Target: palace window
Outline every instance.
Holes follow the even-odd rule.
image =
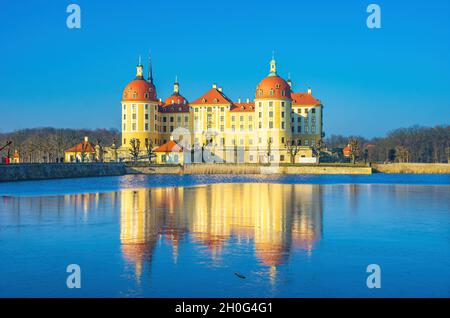
[[[284,107],[285,107],[285,102],[281,102],[281,106]],[[283,90],[283,92],[284,92],[284,91]]]
[[[284,128],[285,130],[285,122],[280,123],[283,125],[281,125],[283,130]]]
[[[126,120],[126,114],[123,115],[123,120]]]
[[[235,125],[232,125],[231,129],[232,127],[232,132],[235,132]]]
[[[272,129],[273,127],[273,122],[269,122],[269,129]]]
[[[145,130],[148,131],[149,130],[149,126],[147,122],[145,125]]]
[[[136,115],[134,112],[132,115],[132,119],[135,120],[136,120]]]
[[[126,109],[126,105],[124,103],[123,108],[125,111]]]
[[[273,118],[273,111],[270,111],[269,113],[269,117],[272,118]]]
[[[244,121],[244,116],[240,116],[240,121]]]
[[[220,127],[220,131],[223,132],[224,132],[224,125],[221,125]]]
[[[136,123],[133,123],[132,126],[132,130],[135,131],[136,131]]]
[[[301,126],[298,126],[297,129],[297,133],[301,133]]]
[[[171,115],[170,120],[171,123],[174,122],[174,117],[172,116]]]
[[[123,130],[126,131],[126,124],[123,124]]]
[[[148,120],[149,118],[148,114],[145,114],[145,120]]]
[[[188,122],[189,121],[189,117],[187,116],[185,116],[185,122]]]
[[[123,142],[123,144],[126,145],[126,139],[124,137]]]
[[[285,116],[285,112],[281,112],[281,117],[284,118]]]
[[[243,132],[244,130],[244,125],[240,125],[240,131]]]
[[[232,118],[232,121],[235,121],[235,116],[232,116],[231,120]]]
[[[249,122],[250,121],[254,120],[253,119],[251,115],[248,117]]]
[[[259,112],[259,118],[262,118],[262,112]]]

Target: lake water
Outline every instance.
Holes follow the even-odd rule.
[[[268,176],[168,175],[112,177],[8,183],[0,184],[0,296],[49,297],[376,297],[450,297],[450,175],[387,175],[377,174],[369,176]],[[71,289],[66,287],[66,266],[77,263],[81,269],[81,289]],[[368,264],[378,264],[381,269],[381,289],[369,289],[366,284]]]

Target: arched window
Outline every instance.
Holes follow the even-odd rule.
[[[269,92],[270,96],[273,96],[274,94],[274,90],[272,89],[271,88]]]

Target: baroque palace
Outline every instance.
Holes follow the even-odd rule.
[[[256,163],[279,162],[315,162],[312,148],[323,136],[323,104],[313,96],[310,88],[307,92],[293,92],[291,79],[286,80],[278,75],[276,62],[273,57],[270,63],[270,73],[256,86],[255,99],[235,102],[225,95],[221,87],[213,84],[211,89],[190,103],[181,93],[178,80],[174,83],[172,95],[163,100],[157,97],[157,92],[154,82],[151,63],[149,63],[147,80],[141,62],[137,66],[136,78],[125,86],[122,97],[122,146],[119,150],[120,159],[129,159],[133,142],[139,140],[141,156],[145,158],[146,148],[153,147],[158,163],[217,162],[235,162]]]

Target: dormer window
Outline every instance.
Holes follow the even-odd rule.
[[[274,94],[274,90],[272,89],[271,88],[269,92],[270,96],[273,96]]]
[[[282,96],[285,96],[285,90],[282,90]]]
[[[205,97],[204,99],[203,97],[202,102],[205,103],[206,101]]]
[[[137,98],[137,93],[135,91],[133,94],[133,98]]]
[[[279,89],[280,87],[280,85],[278,84],[276,84],[276,88]]]
[[[241,106],[241,110],[244,110],[246,108],[243,106]]]
[[[249,109],[252,110],[253,110],[253,106],[250,106]]]
[[[259,96],[262,96],[263,92],[262,90],[259,90],[258,93]]]
[[[145,98],[148,99],[149,98],[149,94],[147,93],[145,93]]]
[[[215,103],[218,103],[218,99],[216,97],[214,100]]]
[[[174,104],[174,100],[171,100],[171,104]]]

